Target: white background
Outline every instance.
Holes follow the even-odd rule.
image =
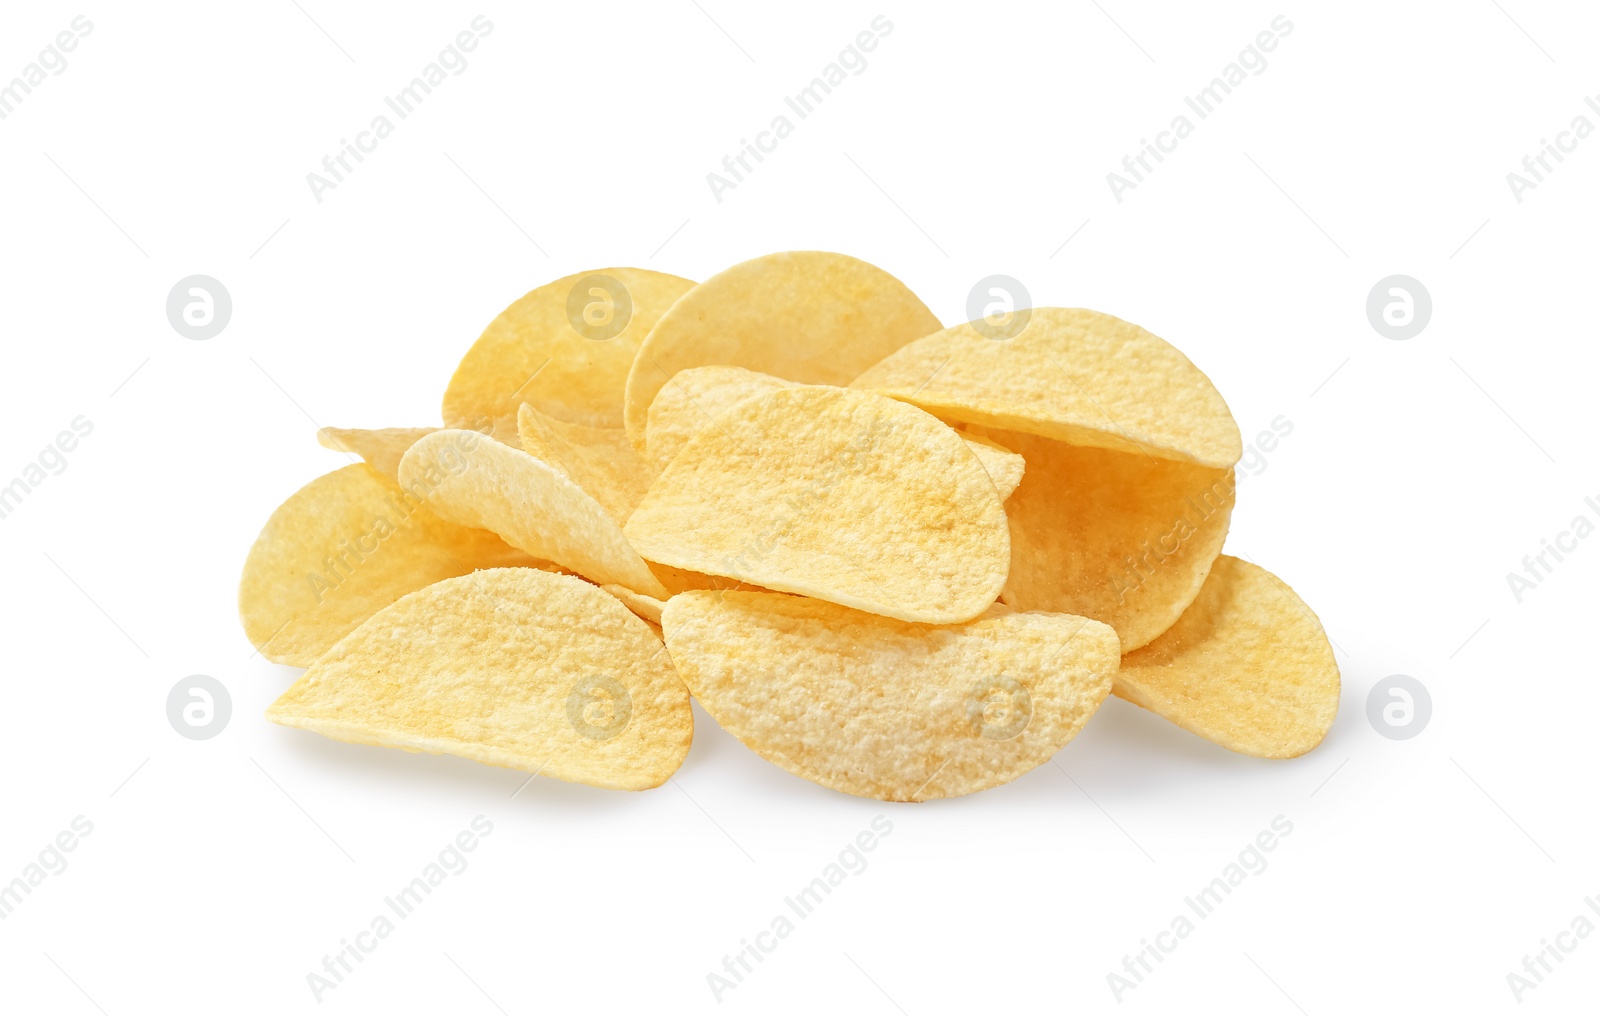
[[[575,1011],[968,1012],[1015,1006],[1078,1012],[1572,1011],[1600,988],[1600,935],[1587,939],[1518,1005],[1505,978],[1598,896],[1594,630],[1600,539],[1588,539],[1518,604],[1504,577],[1600,498],[1594,449],[1596,136],[1517,203],[1504,177],[1577,115],[1600,86],[1595,10],[1535,0],[1418,5],[1022,3],[741,5],[725,0],[458,7],[273,0],[249,5],[8,5],[0,37],[0,80],[18,72],[81,12],[94,31],[0,126],[1,483],[10,482],[79,414],[95,431],[0,527],[5,596],[0,882],[11,880],[78,814],[94,831],[0,926],[0,1009],[15,1012]],[[535,779],[466,762],[340,744],[260,718],[299,672],[254,658],[236,620],[235,585],[247,547],[276,503],[344,458],[317,446],[314,427],[434,424],[449,371],[484,325],[524,290],[571,272],[626,263],[702,278],[746,257],[783,249],[844,250],[896,273],[947,323],[964,320],[968,289],[994,272],[1023,279],[1037,305],[1092,306],[1143,324],[1189,353],[1225,394],[1248,439],[1282,414],[1294,430],[1242,484],[1228,548],[1276,570],[1318,611],[1341,651],[1343,710],[1320,749],[1288,763],[1237,757],[1116,699],[1050,764],[990,793],[921,805],[888,805],[829,792],[769,766],[697,712],[696,743],[672,785],[635,795]],[[318,1006],[305,978],[480,813],[495,825],[471,860]],[[720,204],[704,178],[882,13],[895,26],[868,61]],[[316,203],[305,178],[482,12],[494,32],[343,184]],[[1145,182],[1116,203],[1104,179],[1281,13],[1293,33]],[[705,980],[880,813],[894,828],[854,875],[718,1005]],[[1294,830],[1245,884],[1119,1003],[1106,979],[1279,814]],[[195,272],[217,277],[233,294],[233,321],[210,342],[180,338],[163,313],[172,283]],[[196,672],[218,677],[233,695],[232,724],[209,742],[181,739],[165,718],[168,689]],[[1389,674],[1414,675],[1432,692],[1432,723],[1413,741],[1380,738],[1365,716],[1368,689]],[[1421,279],[1434,300],[1431,324],[1408,342],[1380,337],[1364,312],[1374,282],[1397,272]]]

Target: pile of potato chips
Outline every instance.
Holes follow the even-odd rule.
[[[1339,674],[1328,640],[1312,611],[1270,571],[1220,553],[1233,507],[1241,437],[1222,395],[1181,352],[1140,327],[1094,311],[1036,308],[945,329],[905,284],[848,255],[794,251],[743,262],[702,283],[641,269],[611,268],[560,279],[524,295],[496,318],[467,353],[443,395],[443,427],[321,431],[322,443],[364,459],[311,481],[273,512],[245,563],[239,601],[246,634],[268,660],[310,668],[268,711],[269,719],[351,742],[446,754],[603,787],[642,790],[663,784],[685,759],[692,737],[691,698],[757,754],[799,776],[850,794],[902,802],[957,796],[1005,783],[1052,758],[1114,693],[1232,751],[1269,758],[1297,757],[1322,741],[1338,710]]]

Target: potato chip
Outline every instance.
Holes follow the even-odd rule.
[[[1004,584],[1010,553],[1004,511],[989,475],[955,432],[919,409],[871,394],[823,385],[774,390],[742,401],[694,436],[660,476],[624,527],[628,539],[649,560],[706,574],[726,576],[774,590],[803,594],[903,620],[942,624],[971,620],[993,602]]]
[[[463,358],[448,386],[443,401],[443,417],[447,427],[477,430],[482,419],[508,421],[509,443],[515,445],[517,411],[525,401],[554,419],[596,427],[620,427],[623,423],[622,405],[626,378],[640,345],[665,310],[695,284],[688,279],[636,268],[610,268],[568,276],[528,292],[495,318]]]
[[[1080,614],[1109,624],[1116,629],[1126,652],[1147,644],[1173,624],[1197,595],[1224,542],[1235,500],[1234,472],[1099,448],[1077,446],[1033,435],[974,428],[1021,452],[1028,469],[1019,487],[1006,503],[1011,535],[1011,564],[1003,599],[1016,608]]]
[[[1116,636],[1106,624],[1062,614],[998,612],[958,626],[931,628],[863,613],[813,599],[769,593],[695,591],[672,597],[663,611],[663,629],[670,653],[690,692],[719,724],[768,761],[820,785],[854,795],[896,801],[918,801],[963,795],[1010,781],[1051,758],[1078,733],[1109,693],[1120,653]]]
[[[979,460],[995,485],[1001,501],[1006,502],[1020,484],[1025,472],[1025,461],[1022,456],[986,437],[958,430],[957,434],[965,441],[969,449]]]
[[[846,255],[810,251],[772,254],[733,266],[689,291],[663,315],[641,347],[627,378],[625,423],[630,439],[643,450],[648,408],[662,386],[682,369],[717,364],[741,366],[798,382],[841,385],[909,341],[940,329],[940,322],[904,284],[879,268]]]
[[[373,614],[404,595],[435,582],[483,568],[535,564],[535,560],[482,529],[465,528],[441,519],[369,465],[357,463],[321,476],[300,489],[274,511],[249,552],[239,586],[239,610],[246,635],[268,661],[305,667]]]
[[[1295,758],[1317,747],[1331,727],[1339,706],[1340,674],[1326,633],[1308,606],[1281,579],[1255,565],[1223,554],[1218,558],[1200,594],[1174,626],[1150,645],[1125,656],[1115,685],[1116,694],[1234,752],[1265,758]]]
[[[494,532],[515,547],[568,568],[600,584],[615,583],[661,598],[667,594],[602,505],[558,469],[523,452],[470,431],[442,430],[417,441],[401,461],[401,483],[442,518]]]
[[[1080,445],[1136,452],[1218,468],[1230,468],[1242,455],[1241,435],[1226,404],[1208,378],[1178,350],[1142,328],[1108,315],[1081,309],[1035,308],[1021,331],[1009,338],[989,337],[977,322],[952,327],[902,347],[855,378],[850,387],[872,390],[923,407],[941,418],[1034,434]]]
[[[669,463],[694,434],[737,403],[748,397],[781,388],[795,387],[798,383],[741,367],[715,365],[680,370],[655,396],[649,407],[645,432],[645,455],[659,471]]]
[[[693,720],[688,695],[658,637],[615,598],[579,579],[528,569],[491,569],[439,582],[387,606],[331,649],[266,711],[269,719],[347,742],[458,756],[484,763],[611,789],[641,790],[661,785],[679,768],[691,744]]]
[[[417,440],[439,428],[388,428],[374,429],[320,428],[317,435],[319,443],[326,448],[359,456],[380,473],[392,480],[398,480],[399,463],[405,451]]]
[[[656,472],[637,454],[622,428],[595,428],[561,422],[542,413],[525,403],[519,413],[518,428],[523,450],[565,474],[598,501],[619,525],[624,522],[642,498]]]
[[[600,587],[615,597],[637,616],[659,628],[661,621],[661,616],[666,600],[639,593],[617,584],[607,584]]]
[[[646,428],[646,454],[658,471],[671,461],[693,435],[743,399],[775,389],[797,387],[798,383],[743,368],[720,365],[688,369],[679,372],[657,395],[650,407]],[[1022,458],[991,442],[958,431],[996,484],[1003,502],[1020,482],[1024,466]]]

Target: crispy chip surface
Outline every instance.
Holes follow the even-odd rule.
[[[743,399],[772,390],[795,386],[799,383],[736,366],[714,365],[681,370],[657,392],[648,410],[645,437],[646,456],[658,470],[664,468],[693,435]]]
[[[735,265],[689,291],[660,318],[642,346],[627,377],[625,426],[636,447],[644,448],[648,408],[659,390],[680,370],[714,364],[739,366],[804,383],[842,385],[905,343],[938,330],[942,325],[902,282],[873,265],[841,254],[804,251],[772,254]]]
[[[624,522],[642,498],[656,472],[637,454],[622,428],[596,428],[562,422],[540,412],[525,403],[519,413],[518,428],[523,450],[564,473],[599,502],[619,525]]]
[[[713,424],[720,415],[744,399],[776,389],[799,387],[798,383],[743,368],[718,365],[680,371],[656,396],[650,407],[646,429],[646,455],[659,473],[697,431]],[[1021,479],[1024,467],[1022,457],[992,442],[958,430],[960,435],[991,476],[1003,501],[1012,493]]]
[[[513,445],[518,408],[525,402],[555,419],[595,427],[621,427],[625,381],[640,345],[665,310],[695,284],[688,279],[636,268],[607,268],[568,276],[526,293],[491,322],[460,363],[443,396],[443,419],[449,428],[478,429],[482,420],[508,420]]]
[[[417,441],[401,460],[401,483],[440,517],[496,533],[512,546],[568,568],[600,584],[615,583],[658,597],[668,595],[603,506],[562,471],[523,452],[471,431],[442,430]]]
[[[1218,468],[1229,468],[1241,458],[1242,439],[1228,407],[1208,378],[1177,349],[1140,327],[1105,314],[1081,309],[1035,308],[1023,329],[1012,338],[989,338],[971,323],[943,330],[902,347],[862,373],[850,385],[909,401],[943,418],[1051,437],[1074,444],[1137,452]]]
[[[247,555],[239,588],[239,610],[246,635],[267,660],[305,667],[369,617],[407,593],[478,568],[535,564],[535,559],[507,545],[492,533],[444,521],[370,466],[359,462],[319,477],[300,489],[274,511]]]
[[[693,736],[689,697],[658,637],[615,598],[582,580],[528,568],[486,570],[435,583],[388,606],[337,644],[266,711],[271,720],[348,742],[459,756],[485,763],[612,789],[644,790],[664,783],[683,761]]]
[[[705,574],[734,578],[772,590],[799,593],[902,620],[941,624],[970,620],[996,600],[1009,566],[1009,536],[997,489],[973,453],[953,430],[919,409],[875,395],[822,385],[774,390],[742,401],[695,435],[659,477],[624,528],[629,540],[648,560]]]
[[[916,801],[964,795],[1009,781],[1046,761],[1075,736],[1108,695],[1118,663],[1119,643],[1110,627],[1084,618],[1044,613],[1013,613],[1001,608],[960,626],[930,627],[874,616],[817,600],[771,593],[693,591],[674,596],[663,610],[663,629],[669,650],[688,689],[717,722],[764,758],[795,774],[844,793],[895,801]]]
[[[1181,727],[1238,753],[1267,758],[1292,758],[1316,748],[1331,727],[1339,706],[1340,674],[1329,640],[1314,613],[1284,582],[1263,568],[1227,555],[1219,556],[1200,594],[1178,622],[1153,643],[1125,656],[1116,681],[1116,694],[1158,714]]]
[[[388,428],[370,429],[348,428],[320,428],[317,435],[320,445],[330,449],[357,455],[390,480],[398,480],[400,460],[407,449],[422,437],[439,428]]]
[[[1006,505],[1010,526],[1012,559],[1003,600],[1019,609],[1075,613],[1108,623],[1116,629],[1126,652],[1147,644],[1173,624],[1198,594],[1226,538],[1235,498],[1234,472],[1106,449],[1077,446],[1033,435],[973,428],[1020,452],[1028,465],[1023,480]]]
[[[1005,502],[1015,491],[1020,484],[1025,473],[1025,461],[1023,456],[997,443],[989,437],[957,430],[958,434],[984,467],[995,485],[1001,501]]]

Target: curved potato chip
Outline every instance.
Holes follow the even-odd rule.
[[[717,364],[742,366],[804,383],[845,385],[859,373],[909,341],[940,329],[940,322],[903,283],[877,267],[842,254],[806,251],[770,254],[731,267],[689,291],[662,316],[643,343],[627,377],[624,422],[631,440],[643,450],[648,408],[661,387],[682,369]]]
[[[628,373],[640,345],[665,310],[695,284],[688,279],[636,268],[608,268],[568,276],[535,289],[518,299],[493,320],[461,361],[443,397],[443,419],[448,427],[475,430],[482,419],[509,421],[510,444],[514,444],[517,412],[524,401],[556,419],[596,427],[622,427],[623,394]]]
[[[1025,460],[1021,455],[983,436],[958,430],[957,434],[964,440],[990,476],[1002,502],[1007,501],[1020,484],[1025,473]]]
[[[1234,752],[1265,758],[1291,758],[1307,753],[1322,741],[1337,715],[1340,691],[1338,666],[1324,629],[1308,606],[1279,578],[1257,566],[1223,554],[1218,558],[1200,594],[1178,622],[1153,643],[1124,657],[1114,693]]]
[[[566,567],[600,584],[615,583],[661,598],[667,595],[603,506],[562,472],[522,451],[470,431],[442,430],[417,441],[401,460],[401,483],[442,518],[494,532],[513,546]]]
[[[694,436],[657,480],[624,527],[628,538],[648,560],[710,575],[724,575],[777,591],[800,593],[903,620],[940,624],[971,620],[993,602],[1004,584],[1010,552],[1004,512],[989,475],[955,432],[919,409],[871,394],[824,386],[801,386],[747,398]]]
[[[1080,614],[1109,624],[1117,630],[1125,653],[1149,643],[1173,624],[1198,594],[1224,542],[1235,501],[1234,472],[1097,448],[1076,446],[1032,435],[976,429],[1020,451],[1027,464],[1027,473],[1006,506],[1010,525],[1012,559],[1003,599],[1016,608]]]
[[[743,368],[719,365],[681,370],[656,396],[650,407],[646,429],[646,454],[660,471],[670,462],[693,435],[742,400],[774,389],[799,387],[798,383]],[[990,441],[974,437],[958,430],[957,434],[963,438],[994,481],[1003,502],[1021,481],[1024,466],[1022,458]]]
[[[741,367],[714,365],[680,370],[655,396],[649,407],[645,432],[646,455],[658,470],[664,468],[694,434],[734,405],[746,398],[780,388],[795,387],[798,383]]]
[[[959,626],[930,628],[866,614],[821,601],[770,593],[695,591],[672,597],[663,611],[663,629],[669,651],[691,693],[717,722],[768,761],[820,785],[854,795],[900,802],[959,796],[1003,784],[1044,763],[1074,737],[1109,694],[1120,650],[1113,630],[1098,622],[1062,614],[997,612]]]
[[[1224,469],[1239,461],[1243,449],[1239,430],[1224,400],[1207,377],[1178,350],[1142,328],[1108,315],[1081,309],[1035,308],[1021,331],[1008,339],[989,337],[972,323],[952,327],[904,346],[858,376],[850,385],[901,399],[947,419],[1040,435],[1074,444],[1136,452]]]
[[[397,428],[363,429],[323,427],[317,432],[318,441],[323,447],[359,456],[380,473],[392,480],[397,480],[400,460],[407,449],[416,441],[440,428]]]
[[[624,522],[642,498],[655,473],[636,452],[622,428],[596,428],[561,422],[542,413],[525,403],[519,411],[518,427],[522,450],[561,471],[597,500],[619,524]]]
[[[638,593],[618,584],[605,584],[602,588],[622,602],[629,610],[642,619],[658,627],[661,621],[661,616],[666,600]]]
[[[580,579],[521,568],[489,570],[435,583],[386,607],[328,652],[267,710],[268,719],[343,741],[455,756],[606,788],[637,790],[659,786],[677,770],[691,745],[693,720],[687,692],[656,635],[616,599]]]
[[[306,667],[374,613],[404,595],[435,582],[479,569],[512,565],[537,565],[533,558],[509,546],[492,533],[446,522],[367,464],[356,463],[316,478],[291,496],[273,512],[249,552],[240,581],[238,606],[246,635],[268,661]]]

